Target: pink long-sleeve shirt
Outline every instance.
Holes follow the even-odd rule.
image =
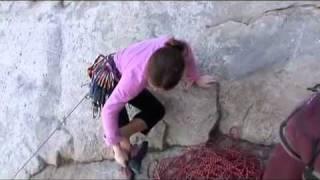
[[[103,108],[101,113],[104,132],[104,137],[105,143],[109,146],[116,144],[120,141],[121,137],[118,125],[118,116],[120,111],[125,105],[129,101],[138,95],[143,89],[147,87],[147,77],[145,71],[148,61],[152,54],[158,49],[164,46],[165,44],[173,36],[161,36],[161,37],[150,39],[135,43],[124,49],[123,49],[115,54],[114,59],[116,66],[121,74],[121,78],[117,85],[107,100]],[[187,49],[184,55],[186,63],[186,79],[190,81],[195,81],[200,77],[196,68],[195,59],[191,49],[187,43]]]

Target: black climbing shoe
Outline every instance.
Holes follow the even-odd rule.
[[[128,165],[132,171],[136,174],[141,174],[141,166],[143,158],[145,157],[148,151],[148,142],[146,141],[144,141],[139,148],[138,152],[137,153],[137,154],[130,158],[130,159],[128,163]]]

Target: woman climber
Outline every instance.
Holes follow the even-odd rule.
[[[126,48],[105,57],[100,55],[88,70],[89,75],[92,80],[90,90],[93,101],[94,107],[101,110],[101,114],[104,133],[104,139],[106,144],[113,148],[116,162],[125,167],[132,147],[130,143],[130,136],[138,132],[140,132],[146,135],[155,124],[162,119],[165,113],[165,108],[147,88],[152,90],[164,92],[173,88],[183,79],[186,83],[186,87],[188,88],[194,85],[204,88],[210,87],[211,83],[215,82],[214,78],[208,75],[200,76],[196,68],[195,59],[190,46],[185,41],[179,40],[169,36],[163,36],[150,39],[135,43]],[[125,106],[128,103],[141,110],[130,122]]]

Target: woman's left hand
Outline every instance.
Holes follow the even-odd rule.
[[[218,81],[212,76],[208,75],[203,75],[205,76],[200,76],[200,78],[194,83],[198,86],[202,88],[207,88],[211,87],[212,84]]]

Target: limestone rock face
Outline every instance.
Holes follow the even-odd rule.
[[[216,101],[216,87],[214,86],[208,89],[193,88],[186,90],[180,84],[175,90],[167,92],[165,95],[159,93],[159,97],[163,102],[163,103],[166,108],[166,114],[164,118],[164,121],[167,126],[167,131],[165,135],[165,140],[168,145],[193,145],[202,143],[206,142],[209,138],[209,133],[215,123],[217,118]]]
[[[115,163],[108,161],[105,161],[101,162],[95,162],[87,164],[76,164],[64,165],[58,168],[57,168],[53,166],[49,166],[43,171],[39,174],[33,177],[32,179],[45,179],[49,177],[53,179],[124,179],[126,178],[125,174],[121,173],[120,166],[119,166]]]
[[[108,54],[123,48],[134,42],[162,35],[169,34],[188,41],[194,51],[200,72],[216,75],[221,82],[221,99],[223,110],[222,129],[224,133],[228,133],[230,128],[237,126],[241,131],[241,138],[261,144],[270,144],[278,141],[277,131],[280,122],[285,119],[294,107],[309,94],[305,89],[315,83],[319,83],[319,52],[320,45],[319,2],[297,1],[272,2],[115,2],[30,2],[0,2],[0,50],[1,54],[0,67],[0,155],[0,179],[12,178],[18,170],[56,128],[88,91],[86,84],[89,80],[86,73],[87,68],[99,54]],[[40,172],[48,165],[67,168],[60,173],[67,171],[78,173],[80,178],[115,177],[101,174],[81,174],[82,168],[97,168],[104,173],[113,173],[103,170],[116,168],[107,161],[113,159],[113,152],[105,146],[102,137],[103,133],[100,119],[93,119],[90,102],[86,99],[68,118],[63,126],[57,131],[18,175],[17,178],[29,178]],[[163,120],[157,124],[147,137],[153,149],[161,150],[173,145],[191,145],[207,141],[209,132],[216,120],[216,91],[215,86],[207,90],[195,88],[185,92],[180,86],[166,94],[155,94],[166,105],[167,113]],[[89,163],[88,166],[66,167],[69,162],[78,163]],[[108,160],[102,164],[93,162]]]
[[[222,121],[222,126],[223,132],[228,133],[231,127],[239,127],[241,131],[241,138],[246,139],[252,142],[263,144],[271,144],[279,141],[278,131],[280,123],[285,120],[294,108],[311,93],[305,89],[319,83],[320,73],[317,69],[320,69],[319,56],[320,40],[318,35],[320,23],[314,20],[320,15],[318,11],[312,11],[304,9],[292,9],[282,14],[274,13],[269,13],[252,23],[247,25],[231,22],[220,26],[213,30],[212,34],[218,34],[217,31],[222,33],[218,36],[214,36],[211,40],[220,46],[215,49],[215,55],[222,59],[222,64],[221,68],[226,79],[222,85],[222,104],[224,111],[224,118]]]
[[[64,165],[60,167],[49,166],[44,170],[38,174],[32,177],[32,179],[45,179],[49,178],[54,179],[127,179],[127,176],[121,170],[120,166],[114,162],[110,161],[104,161],[100,162],[96,162],[81,164],[70,164]],[[184,149],[182,148],[171,148],[161,152],[148,153],[144,160],[143,159],[141,170],[143,172],[135,177],[137,179],[149,179],[150,174],[153,168],[157,161],[163,159],[163,158],[174,157],[182,154]]]

